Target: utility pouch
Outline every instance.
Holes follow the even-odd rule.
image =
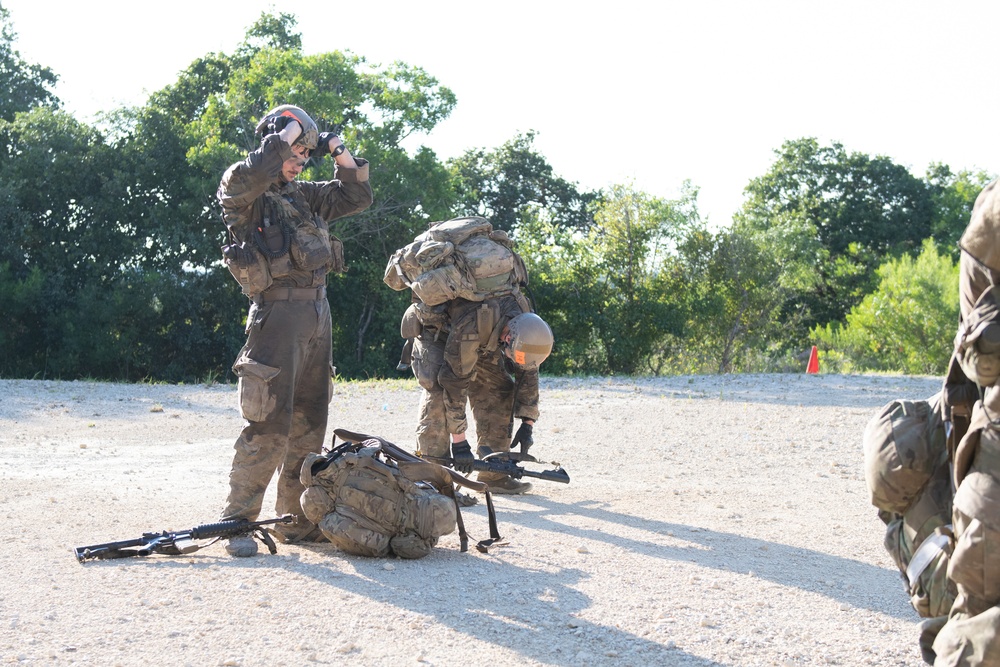
[[[233,244],[222,246],[223,260],[231,274],[239,284],[243,293],[249,297],[255,296],[270,287],[273,281],[265,260],[255,248],[246,244]]]
[[[322,221],[317,219],[315,225],[304,222],[295,227],[290,248],[290,255],[295,266],[304,271],[311,271],[330,266],[333,260],[331,249],[331,236]]]
[[[422,326],[416,304],[411,304],[404,313],[401,321],[400,330],[401,337],[405,339],[410,339],[419,336],[422,330]]]
[[[333,234],[329,234],[329,238],[332,260],[332,264],[330,271],[334,273],[347,273],[347,268],[344,256],[344,246],[342,241]]]
[[[285,225],[279,223],[258,228],[253,231],[253,237],[259,251],[265,256],[272,279],[284,277],[290,274],[292,269],[292,262],[288,252],[291,245],[291,234]]]
[[[496,315],[493,308],[487,303],[482,303],[478,309],[476,314],[477,320],[477,329],[479,337],[480,345],[487,349],[495,349],[495,346],[491,346],[491,336],[496,323]]]

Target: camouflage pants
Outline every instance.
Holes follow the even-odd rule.
[[[241,411],[247,422],[234,444],[235,453],[230,474],[230,491],[222,518],[258,518],[266,489],[278,471],[276,514],[297,514],[301,522],[278,533],[290,541],[304,537],[315,528],[304,516],[300,503],[303,487],[299,479],[300,468],[307,454],[320,452],[323,446],[332,391],[332,342],[329,303],[325,298],[317,301],[282,301],[252,306],[248,319],[248,338],[233,368],[239,379],[239,399]]]
[[[475,424],[476,446],[485,446],[500,452],[509,451],[512,434],[512,412],[515,386],[510,376],[501,369],[498,360],[492,356],[484,356],[477,364],[469,387],[468,398]],[[444,340],[434,340],[433,333],[424,333],[415,340],[413,351],[413,371],[423,390],[418,408],[417,443],[421,454],[434,457],[450,457],[450,435],[446,424],[444,392],[438,377],[444,362]]]

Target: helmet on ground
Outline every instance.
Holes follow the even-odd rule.
[[[535,313],[522,313],[509,321],[506,326],[506,331],[503,337],[503,353],[514,362],[518,367],[526,369],[533,368],[537,369],[550,354],[554,343],[554,339],[551,329],[547,323]]]
[[[286,123],[276,122],[278,118],[285,117],[296,120],[302,128],[302,132],[294,143],[303,145],[311,151],[317,147],[319,139],[318,125],[302,108],[292,105],[281,105],[268,112],[257,125],[256,132],[262,134],[281,130]]]

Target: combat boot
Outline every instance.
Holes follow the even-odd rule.
[[[482,474],[478,476],[478,480],[487,484],[491,493],[505,495],[519,495],[524,494],[532,489],[532,484],[527,482],[518,481],[509,476],[495,477],[484,477]]]
[[[227,541],[225,548],[227,552],[230,556],[243,558],[255,556],[258,552],[258,548],[257,541],[252,537],[244,535],[231,538]]]

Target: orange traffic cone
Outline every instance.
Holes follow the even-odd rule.
[[[807,366],[806,373],[809,374],[818,374],[819,370],[817,347],[814,345],[812,347]]]

